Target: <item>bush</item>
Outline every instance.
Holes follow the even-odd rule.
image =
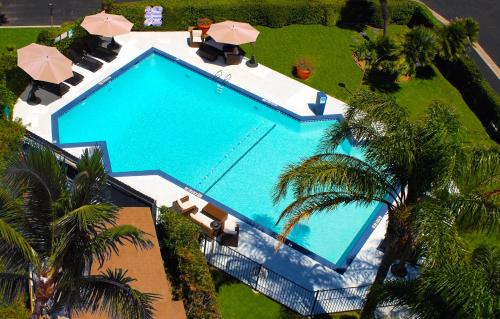
[[[307,0],[271,0],[263,1],[239,0],[216,0],[206,1],[194,0],[190,1],[176,0],[152,0],[148,1],[114,3],[112,13],[123,15],[134,24],[134,31],[155,30],[186,30],[188,26],[195,25],[197,18],[207,17],[217,22],[225,20],[232,20],[245,21],[251,24],[272,27],[281,27],[292,24],[313,24],[332,25],[338,22],[345,25],[362,25],[371,24],[380,25],[378,0],[317,0],[313,1]],[[414,2],[406,0],[393,0],[388,3],[392,23],[407,24],[411,19],[414,11],[417,6]],[[144,27],[144,7],[159,5],[164,6],[163,23],[162,27]]]
[[[21,123],[13,121],[0,120],[0,172],[6,167],[6,163],[14,157],[20,151],[25,130]]]
[[[6,52],[1,54],[0,55],[0,110],[3,110],[4,106],[8,106],[10,110],[10,114],[12,115],[14,105],[18,98],[30,82],[30,77],[22,70],[17,65],[17,57],[15,52]]]
[[[80,26],[81,20],[70,22],[65,23],[59,27],[55,28],[50,28],[42,30],[39,34],[37,38],[37,43],[43,45],[56,47],[60,52],[65,53],[68,48],[84,38],[88,33]],[[72,30],[73,34],[71,37],[67,37],[55,43],[55,39],[64,33],[69,31]]]
[[[436,64],[439,69],[446,79],[459,90],[467,104],[480,120],[488,133],[495,141],[500,142],[500,98],[484,78],[473,60],[465,56],[459,58],[454,61],[449,61],[439,58],[437,59]],[[494,125],[499,131],[495,131]]]
[[[160,220],[158,232],[163,257],[168,268],[167,273],[171,274],[171,280],[177,290],[177,294],[185,300],[186,311],[188,318],[197,319],[217,319],[221,318],[217,302],[215,287],[210,274],[209,268],[206,262],[204,255],[200,250],[199,243],[200,230],[198,226],[185,217],[162,206],[160,216]]]
[[[30,313],[28,309],[25,305],[21,300],[17,300],[12,304],[0,304],[0,318],[5,319],[26,319],[30,318]]]

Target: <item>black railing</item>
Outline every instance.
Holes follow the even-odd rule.
[[[305,316],[356,310],[361,309],[369,287],[368,285],[357,287],[344,288],[325,290],[314,290],[306,288],[292,280],[285,277],[275,272],[261,264],[243,255],[239,252],[229,247],[224,246],[217,241],[204,235],[201,240],[201,246],[208,263],[232,276],[281,304]]]
[[[151,208],[153,219],[156,223],[157,209],[156,201],[152,198],[140,192],[115,178],[108,175],[107,180],[109,187],[129,196]],[[24,141],[25,145],[38,146],[42,146],[47,148],[54,152],[59,159],[71,166],[75,166],[78,161],[78,158],[59,147],[53,144],[28,130],[25,131]]]

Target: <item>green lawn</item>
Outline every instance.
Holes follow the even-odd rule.
[[[17,49],[29,44],[35,42],[39,33],[44,28],[0,28],[0,53],[5,52],[8,46],[12,45]]]
[[[290,310],[261,294],[253,291],[250,287],[217,270],[212,269],[212,275],[217,290],[218,300],[223,319],[240,319],[244,313],[244,319],[304,319],[306,318]],[[359,316],[354,312],[350,312],[336,315],[328,315],[314,318],[345,319],[355,319]]]
[[[261,32],[257,42],[256,55],[258,62],[286,75],[293,77],[292,71],[296,60],[301,57],[307,57],[315,64],[314,74],[305,83],[310,86],[323,91],[342,100],[346,100],[350,93],[338,85],[343,82],[349,91],[354,91],[362,87],[362,72],[355,63],[352,57],[353,47],[361,38],[358,33],[351,30],[319,25],[293,25],[282,28],[257,27]],[[400,105],[406,106],[414,118],[422,115],[427,105],[434,100],[441,100],[448,104],[454,105],[465,127],[465,138],[470,142],[489,145],[493,144],[480,122],[463,100],[460,94],[441,74],[437,69],[433,68],[435,74],[429,78],[417,78],[399,83],[399,89],[393,94]],[[395,36],[401,38],[408,28],[404,26],[390,26],[389,32]],[[371,36],[379,31],[370,28],[367,33]],[[250,56],[252,48],[247,44],[244,48]]]

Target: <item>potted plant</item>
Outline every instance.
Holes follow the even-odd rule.
[[[211,19],[207,18],[199,18],[197,21],[197,27],[202,30],[203,34],[206,34],[210,27],[213,22]]]
[[[295,66],[296,76],[303,80],[307,80],[310,76],[313,70],[313,67],[311,62],[304,58],[300,58],[297,62]]]

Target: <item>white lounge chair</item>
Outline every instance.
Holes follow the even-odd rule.
[[[189,196],[187,195],[183,197],[175,201],[174,201],[172,206],[174,210],[178,211],[179,213],[186,214],[194,212],[195,213],[198,209],[196,205],[189,201]]]

